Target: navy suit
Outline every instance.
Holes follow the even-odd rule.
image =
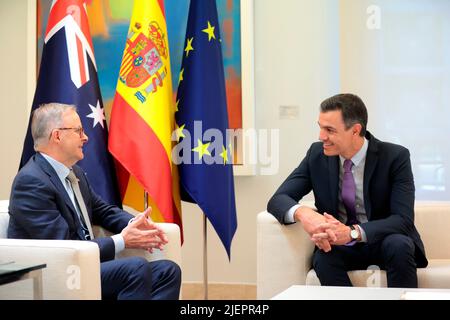
[[[19,172],[13,181],[9,207],[10,219],[8,229],[8,238],[41,239],[84,240],[81,226],[74,207],[56,172],[43,156],[37,152]],[[174,299],[178,298],[180,282],[180,271],[177,265],[168,261],[149,263],[144,258],[131,258],[115,260],[115,248],[114,241],[109,237],[93,239],[98,245],[100,253],[102,286],[102,297],[107,298],[117,298],[122,299],[131,298],[142,299],[151,298]],[[132,215],[115,206],[106,204],[92,189],[82,169],[76,165],[72,168],[79,181],[80,189],[92,224],[99,225],[115,234],[120,233],[127,225]],[[152,287],[152,278],[161,277],[174,278],[159,289],[160,283],[154,282]],[[129,282],[130,274],[137,277],[133,286]],[[137,283],[138,277],[146,277],[145,284]],[[155,274],[156,271],[162,274]]]
[[[409,151],[401,146],[379,141],[367,131],[366,137],[369,142],[365,163],[363,187],[364,204],[368,222],[360,224],[367,236],[367,244],[358,244],[353,247],[336,246],[332,248],[330,255],[337,254],[332,251],[345,251],[347,255],[351,255],[359,249],[366,250],[364,254],[383,255],[399,242],[399,236],[406,242],[405,246],[412,247],[413,262],[419,267],[425,267],[427,263],[424,246],[414,225],[414,207],[415,191]],[[325,156],[322,142],[317,142],[311,146],[302,162],[287,178],[269,201],[267,209],[283,224],[286,212],[312,190],[314,195],[316,208],[319,213],[327,212],[338,219],[339,165],[339,156]],[[347,263],[346,269],[360,268],[365,266],[357,263],[360,256],[348,258],[356,261]],[[390,246],[384,243],[386,239],[396,240],[389,250],[382,250]],[[322,255],[324,251],[316,250],[315,256]],[[383,261],[377,261],[384,267]],[[373,262],[366,259],[367,264]]]

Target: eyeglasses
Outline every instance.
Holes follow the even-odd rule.
[[[78,133],[80,138],[83,138],[84,134],[84,130],[83,127],[79,126],[81,127],[67,127],[55,128],[51,131],[56,130],[73,130],[77,133]],[[50,135],[49,140],[51,137],[51,132]]]

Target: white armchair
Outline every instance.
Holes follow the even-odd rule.
[[[99,250],[97,244],[87,241],[65,240],[38,240],[6,239],[9,219],[8,208],[8,201],[2,200],[0,204],[0,261],[14,261],[20,263],[34,263],[39,264],[44,263],[48,265],[43,271],[43,299],[101,299]],[[169,238],[169,242],[162,251],[156,250],[152,255],[143,250],[124,250],[120,256],[142,256],[149,260],[169,259],[181,265],[181,252],[180,229],[176,224],[168,223],[160,223]],[[0,299],[31,299],[33,295],[32,280],[25,280],[0,286]],[[109,233],[102,228],[94,227],[94,233],[98,237]]]
[[[293,285],[321,285],[311,265],[314,246],[300,224],[282,225],[269,213],[265,211],[258,214],[257,219],[257,295],[258,299],[268,299]],[[418,283],[420,288],[450,288],[450,231],[450,202],[416,202],[415,211],[415,223],[424,243],[426,253],[429,263],[427,268],[418,269]],[[386,287],[387,283],[385,271],[381,271],[378,281],[373,281],[373,270],[358,270],[349,272],[349,276],[354,286],[375,286]]]

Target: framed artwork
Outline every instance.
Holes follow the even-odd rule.
[[[253,0],[216,0],[219,17],[226,84],[229,126],[241,133],[234,140],[234,169],[235,175],[253,175],[255,166],[254,156],[255,140],[251,138],[245,139],[245,131],[254,129],[254,97],[253,54]],[[91,34],[93,42],[101,93],[108,120],[115,93],[118,76],[133,6],[133,1],[113,0],[86,0]],[[184,49],[185,34],[190,0],[164,0],[167,23],[174,98],[176,94]],[[38,47],[37,62],[39,65],[47,19],[52,0],[37,0],[37,27]]]

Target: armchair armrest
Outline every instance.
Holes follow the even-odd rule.
[[[180,230],[178,225],[171,223],[158,223],[158,224],[166,234],[169,240],[168,244],[164,246],[163,250],[154,249],[156,250],[151,254],[144,250],[136,249],[126,249],[117,256],[121,257],[140,256],[145,258],[149,261],[153,261],[157,260],[166,259],[171,260],[175,262],[181,267],[181,243]],[[99,237],[106,236],[111,236],[112,234],[108,231],[98,226],[94,226],[93,230],[95,235]]]
[[[257,220],[257,299],[269,299],[294,284],[305,284],[306,276],[311,267],[312,254],[314,247],[313,243],[310,241],[309,236],[303,229],[300,224],[283,225],[278,222],[274,216],[266,211],[258,213]]]
[[[34,240],[12,239],[0,239],[0,256],[2,260],[14,261],[18,263],[34,263],[39,264],[44,263],[48,265],[43,270],[43,299],[101,299],[100,271],[99,250],[96,243],[85,241],[63,240]],[[25,280],[0,286],[0,299],[31,299],[33,292],[31,280]]]

